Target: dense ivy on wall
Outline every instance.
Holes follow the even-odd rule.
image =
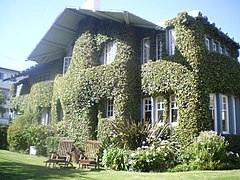
[[[10,107],[12,111],[17,111],[23,113],[27,111],[29,112],[36,113],[36,118],[35,122],[38,122],[38,118],[43,108],[49,108],[51,107],[51,103],[53,91],[53,81],[44,81],[42,82],[36,83],[32,86],[29,94],[14,97],[14,93],[10,94],[12,95],[11,100],[11,107]]]
[[[219,93],[240,96],[240,65],[236,60],[238,47],[228,39],[221,41],[221,37],[208,21],[201,16],[194,18],[185,13],[179,13],[177,17],[167,22],[167,28],[174,27],[176,34],[176,48],[175,55],[171,56],[167,56],[166,45],[166,35],[164,31],[150,30],[133,27],[110,21],[103,21],[92,18],[88,18],[82,21],[78,39],[76,40],[70,65],[68,71],[62,76],[57,76],[53,82],[46,82],[38,83],[31,88],[31,93],[25,96],[15,97],[12,100],[12,108],[23,110],[27,107],[51,107],[51,114],[53,122],[58,122],[60,120],[71,122],[79,126],[73,130],[80,142],[86,139],[96,138],[96,131],[98,120],[104,120],[105,116],[105,111],[104,104],[107,99],[113,99],[115,104],[114,111],[116,121],[124,119],[140,119],[140,109],[141,99],[144,95],[155,96],[161,95],[167,97],[172,94],[176,95],[178,107],[179,119],[179,131],[182,142],[188,142],[201,131],[210,129],[209,102],[209,93]],[[206,33],[220,42],[226,44],[232,53],[232,58],[213,52],[207,50],[204,42],[204,38]],[[108,65],[101,65],[101,59],[104,47],[108,43],[114,41],[117,45],[117,50],[114,62]],[[146,37],[150,37],[151,49],[150,56],[152,61],[141,66],[140,62],[141,56],[141,40]],[[163,45],[162,59],[156,60],[155,38],[160,32]],[[165,109],[165,117],[167,117],[168,109]],[[16,100],[22,98],[25,100],[18,101]],[[169,109],[169,102],[166,102],[167,106]],[[103,131],[100,127],[98,131]]]
[[[109,22],[105,22],[90,18],[81,23],[83,29],[81,30],[79,38],[75,41],[71,63],[67,72],[64,76],[56,78],[54,82],[54,89],[52,105],[52,117],[55,122],[58,120],[57,115],[57,102],[59,101],[62,108],[64,120],[70,120],[78,121],[81,125],[82,136],[86,138],[91,138],[96,137],[95,130],[96,132],[97,118],[105,118],[105,109],[99,107],[104,107],[104,103],[108,99],[113,99],[115,104],[114,111],[115,118],[119,120],[132,117],[139,120],[140,110],[141,89],[140,72],[140,54],[139,45],[138,30],[135,28],[119,24],[120,23],[111,22],[112,26],[109,26]],[[114,62],[109,65],[101,65],[101,58],[105,43],[114,42],[117,44],[117,50]]]
[[[207,23],[203,23],[204,18],[200,16],[196,18],[191,17],[186,13],[179,13],[177,17],[171,20],[166,23],[168,27],[174,27],[176,34],[176,52],[174,56],[167,57],[156,62],[149,63],[143,66],[142,71],[142,91],[152,96],[176,94],[179,112],[179,117],[178,121],[179,125],[179,131],[182,142],[188,142],[201,131],[210,129],[210,116],[208,111],[209,107],[209,93],[219,93],[235,95],[239,95],[239,85],[240,81],[239,77],[240,69],[239,63],[235,59],[221,55],[215,52],[211,52],[206,49],[204,38],[206,31],[205,29],[209,27]],[[212,37],[215,38],[214,33],[211,33]],[[235,45],[232,49],[236,49]]]

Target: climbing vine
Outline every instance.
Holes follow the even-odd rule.
[[[80,140],[95,138],[98,119],[105,119],[105,112],[104,103],[108,99],[114,100],[114,112],[116,121],[124,119],[140,119],[140,107],[142,95],[156,96],[161,95],[166,97],[172,94],[176,94],[179,116],[179,130],[180,136],[183,142],[188,142],[201,131],[210,129],[209,102],[209,93],[219,93],[240,96],[240,64],[236,61],[238,45],[222,34],[212,25],[208,23],[207,19],[201,16],[194,18],[185,13],[179,13],[177,17],[167,22],[167,29],[175,27],[176,37],[176,48],[175,55],[169,57],[167,54],[166,31],[144,29],[121,24],[121,23],[98,20],[94,18],[87,18],[81,22],[81,28],[78,39],[75,42],[72,58],[68,71],[63,76],[59,75],[55,78],[54,82],[45,82],[37,84],[33,86],[29,95],[25,98],[29,107],[51,107],[51,114],[53,122],[58,122],[62,117],[64,121],[71,121],[78,125],[78,137]],[[205,45],[204,40],[205,34],[209,35],[220,42],[226,45],[232,51],[232,57],[228,57],[217,53],[208,51]],[[116,56],[114,62],[108,65],[101,65],[101,60],[105,44],[115,41],[117,48]],[[151,42],[151,49],[150,56],[152,61],[141,66],[141,42],[144,37],[149,37]],[[157,60],[155,46],[157,34],[160,34],[163,47],[162,55],[162,59]],[[20,96],[12,99],[13,101],[12,108],[17,109],[24,110],[26,106],[22,104],[25,100],[20,103],[16,101]],[[63,117],[58,115],[62,113]]]

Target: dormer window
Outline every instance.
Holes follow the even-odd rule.
[[[71,58],[72,57],[64,57],[63,68],[63,73],[64,75],[67,71],[70,64]]]
[[[205,38],[205,44],[208,50],[210,50],[210,42],[208,38]]]
[[[148,62],[148,61],[150,57],[150,38],[148,37],[146,38],[144,38],[143,41],[143,48],[142,52],[143,52],[142,58],[142,62],[143,64]]]
[[[175,53],[176,38],[175,34],[175,30],[174,29],[170,29],[172,30],[169,30],[169,35],[168,33],[169,37],[168,35],[169,39],[169,55],[174,55]]]
[[[117,46],[116,42],[111,42],[107,44],[106,44],[104,48],[104,53],[103,64],[110,64],[114,61],[116,54]]]

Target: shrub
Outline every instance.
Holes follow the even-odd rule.
[[[9,127],[8,129],[7,136],[7,140],[9,145],[9,149],[10,151],[27,152],[30,145],[28,139],[29,141],[29,137],[27,132],[26,131],[29,127],[31,125],[28,118],[24,115],[21,115],[17,116]]]
[[[127,168],[127,151],[124,149],[116,145],[113,145],[103,151],[102,161],[102,165],[108,168],[115,170],[126,170]]]
[[[237,162],[236,158],[240,159],[232,152],[227,151],[228,144],[229,143],[225,141],[225,138],[215,132],[211,131],[203,131],[205,132],[201,132],[199,136],[194,139],[192,144],[191,144],[187,147],[181,148],[178,155],[178,159],[180,160],[181,165],[177,166],[174,170],[194,170],[215,169],[224,169],[229,168],[230,164],[234,162],[233,161]]]
[[[109,118],[99,118],[97,130],[97,139],[102,142],[103,145],[107,147],[110,147],[108,146],[113,143],[115,144],[116,142],[115,136],[116,137],[115,135],[114,137],[113,130],[113,123],[117,122],[116,121],[115,119]]]
[[[8,125],[0,124],[0,149],[7,149],[8,147],[7,139],[7,135]]]
[[[133,150],[141,146],[143,141],[145,141],[146,143],[147,131],[146,127],[143,122],[144,121],[137,121],[130,119],[124,119],[126,120],[117,121],[117,123],[113,124],[113,128],[112,126],[114,136],[121,147],[124,147]]]
[[[149,172],[152,171],[164,171],[173,166],[174,164],[174,150],[170,142],[166,140],[164,140],[157,146],[156,147],[153,143],[151,146],[143,146],[138,148],[134,151],[132,153],[130,156],[130,160],[129,162],[130,166],[130,170],[137,171]]]
[[[228,141],[229,143],[228,150],[234,152],[234,153],[238,153],[240,156],[240,135],[238,134],[239,135],[235,134],[226,134],[228,135],[224,135],[224,136],[227,142]]]

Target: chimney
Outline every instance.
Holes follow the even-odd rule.
[[[100,0],[86,0],[86,1],[81,7],[81,9],[96,10],[100,10]]]

